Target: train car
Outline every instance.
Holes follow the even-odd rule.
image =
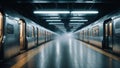
[[[1,38],[2,38],[0,47],[1,51],[0,49],[1,53],[0,51],[1,54],[0,55],[1,59],[8,58],[12,56],[17,54],[21,48],[20,46],[21,44],[22,46],[22,42],[20,45],[20,42],[22,39],[20,37],[22,33],[20,33],[21,29],[20,31],[21,27],[20,28],[21,24],[19,24],[19,21],[10,16],[6,14],[2,15],[4,14],[2,12],[1,15],[3,18],[2,17],[0,24],[1,22],[0,28],[1,26],[1,34],[2,32]]]
[[[2,61],[10,58],[17,55],[22,52],[26,50],[30,49],[39,45],[44,42],[49,41],[55,38],[50,36],[52,35],[56,36],[57,34],[51,31],[46,29],[43,27],[42,27],[31,20],[27,18],[26,18],[14,11],[9,9],[7,9],[3,11],[1,9],[0,12],[0,60],[2,60]]]
[[[102,23],[99,23],[95,24],[91,25],[93,26],[89,26],[90,30],[89,43],[90,43],[99,47],[102,48],[102,44],[103,36],[103,29],[101,28],[103,28],[101,24]]]
[[[83,28],[76,32],[74,33],[80,36],[79,37],[78,39],[82,40],[83,41],[94,45],[103,49],[111,51],[116,54],[120,55],[120,40],[119,42],[120,38],[120,10],[116,10],[118,11],[115,11],[105,16],[93,23]]]
[[[111,43],[111,44],[113,48],[113,51],[118,54],[120,54],[120,17],[116,17],[115,19],[114,17],[114,20],[108,23],[113,23],[108,25],[111,27],[112,32],[110,32],[110,34],[111,38],[107,39],[113,41],[111,42],[110,41],[106,43]],[[112,26],[112,24],[113,24],[113,25]]]

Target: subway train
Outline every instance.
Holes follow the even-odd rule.
[[[120,56],[120,10],[117,10],[109,14],[107,14],[107,15],[103,17],[91,24],[75,32],[76,36],[76,38],[80,40],[93,45],[105,50]]]
[[[43,27],[37,24],[31,20],[27,18],[26,18],[18,13],[10,9],[7,10],[7,9],[3,10],[0,10],[0,61],[2,61],[10,58],[19,54],[24,51],[28,50],[39,45],[44,42],[49,41],[54,39],[57,35],[56,33],[46,29]]]

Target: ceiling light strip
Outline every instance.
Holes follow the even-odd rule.
[[[69,23],[72,24],[85,24],[83,23]]]
[[[98,14],[100,12],[96,11],[71,11],[72,14],[76,13],[83,14]]]
[[[35,14],[65,14],[70,13],[70,11],[34,11]]]
[[[45,20],[49,22],[52,21],[62,21],[60,20]]]
[[[70,11],[72,12],[68,11],[51,11],[47,10],[49,11],[35,11],[32,13],[37,14],[66,14],[70,13],[74,14],[74,13],[87,14],[96,14],[100,12],[96,11]]]
[[[89,20],[69,20],[72,21],[85,21],[85,22]]]
[[[61,17],[49,17],[52,18],[57,19]]]
[[[53,24],[65,24],[63,23],[48,23],[52,25]]]

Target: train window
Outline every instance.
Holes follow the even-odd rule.
[[[11,24],[7,24],[7,34],[14,34],[14,26]]]
[[[120,21],[116,22],[115,27],[117,29],[119,29],[120,27],[120,22],[118,22]]]
[[[89,32],[89,28],[87,31],[87,36],[90,36]]]
[[[30,37],[30,27],[28,25],[26,29],[27,30],[26,35],[28,37]]]
[[[108,36],[108,24],[105,24],[105,34],[106,32],[105,36]]]
[[[89,30],[89,36],[91,36],[91,30]]]
[[[112,36],[112,22],[110,22],[109,25],[109,35]]]
[[[86,36],[86,30],[84,30],[84,36]]]
[[[33,25],[32,37],[35,37],[35,29]]]
[[[80,31],[80,35],[81,37],[81,33]]]
[[[82,35],[84,35],[84,29],[82,32]]]
[[[92,36],[99,36],[99,26],[96,26],[92,28]]]
[[[85,34],[84,29],[83,31],[83,37]]]
[[[86,33],[86,32],[84,29],[84,37]]]
[[[115,35],[113,36],[120,37],[120,19],[117,19],[115,22],[115,27],[114,32],[115,30]]]
[[[40,30],[40,36],[39,34],[40,38],[42,35],[41,28]]]

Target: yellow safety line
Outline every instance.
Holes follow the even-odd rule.
[[[82,43],[86,44],[86,46],[102,54],[111,58],[115,60],[120,61],[120,57],[112,54],[101,49],[89,44],[82,42]]]
[[[23,64],[24,65],[32,58],[44,48],[44,45],[42,45],[41,47],[40,45],[40,49],[39,47],[37,51],[36,48],[25,53],[26,55],[27,53],[27,56],[18,61],[16,64],[11,67],[12,68],[22,68]]]

